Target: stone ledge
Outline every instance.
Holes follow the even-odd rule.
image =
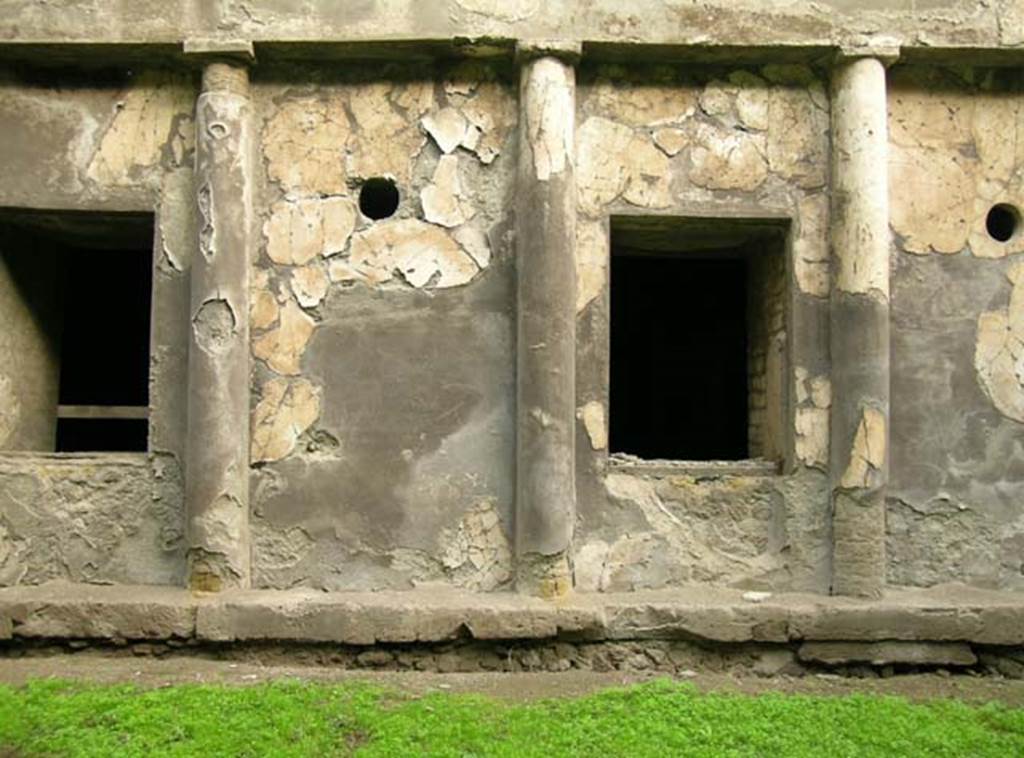
[[[213,642],[249,641],[326,642],[355,645],[438,642],[457,639],[496,640],[548,639],[609,640],[677,639],[726,643],[869,642],[888,640],[1013,645],[1024,645],[1024,593],[995,592],[951,585],[924,590],[890,589],[881,600],[869,601],[792,593],[772,595],[760,602],[750,602],[740,590],[703,587],[632,593],[582,594],[552,602],[508,593],[481,594],[451,589],[425,589],[368,593],[322,593],[309,590],[252,590],[200,596],[181,588],[146,586],[103,586],[55,583],[39,586],[0,589],[0,638],[158,639],[189,638]]]

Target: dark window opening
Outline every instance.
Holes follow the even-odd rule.
[[[650,459],[703,460],[737,460],[748,458],[748,262],[731,250],[691,258],[664,252],[642,253],[613,248],[611,260],[611,309],[610,450]]]
[[[146,451],[148,441],[148,423],[147,419],[59,418],[57,426],[57,438],[56,447],[58,452],[117,452]]]
[[[10,209],[0,211],[0,250],[25,313],[40,324],[35,341],[22,341],[26,366],[21,379],[21,391],[32,395],[31,433],[24,436],[21,449],[64,452],[129,451],[145,452],[148,448],[148,424],[153,223],[150,215],[71,212],[40,212]],[[34,332],[19,321],[8,327],[23,335]],[[46,260],[45,269],[27,263]]]
[[[150,311],[152,284],[152,258],[149,250],[99,250],[66,246],[61,251],[63,322],[60,356],[59,397],[56,450],[66,452],[89,451],[146,451],[148,421],[144,418],[115,418],[126,414],[127,409],[148,407],[149,398]],[[91,417],[82,418],[70,407],[98,407]]]
[[[386,178],[370,178],[362,186],[359,197],[359,207],[362,214],[368,218],[378,220],[390,217],[395,213],[399,205],[399,192],[394,182]]]
[[[1007,242],[1015,235],[1020,221],[1020,214],[1016,208],[1007,204],[997,204],[991,208],[986,217],[986,230],[993,239],[1000,242]]]

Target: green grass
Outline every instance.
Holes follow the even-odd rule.
[[[899,698],[860,695],[841,698],[771,695],[700,694],[690,686],[662,680],[626,689],[609,690],[582,698],[514,704],[468,695],[438,694],[413,698],[366,684],[323,685],[295,682],[248,686],[179,686],[153,690],[39,681],[22,688],[0,687],[0,755],[113,756],[310,756],[333,755],[403,756],[599,756],[827,756],[1024,756],[1024,712],[993,704],[975,708],[952,700],[913,705]]]

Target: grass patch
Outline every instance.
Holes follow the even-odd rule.
[[[395,755],[480,756],[725,756],[1024,756],[1024,711],[991,704],[977,708],[952,700],[913,705],[899,698],[860,695],[840,698],[776,695],[700,694],[690,686],[662,680],[625,689],[609,690],[582,698],[513,704],[470,695],[435,694],[415,699],[360,682],[335,685],[288,682],[249,686],[178,686],[145,691],[129,686],[92,686],[42,680],[20,688],[0,687],[0,755],[11,756],[248,756]]]

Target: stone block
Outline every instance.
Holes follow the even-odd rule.
[[[970,666],[978,661],[970,646],[962,642],[913,642],[888,640],[876,642],[807,642],[799,647],[798,656],[801,661],[838,665],[854,663],[867,663],[878,666],[898,664],[949,666]]]

